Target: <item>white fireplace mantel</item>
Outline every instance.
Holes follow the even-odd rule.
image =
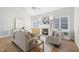
[[[46,24],[45,25],[41,25],[39,26],[40,30],[40,34],[42,35],[42,29],[48,29],[48,35],[50,35],[50,25]]]

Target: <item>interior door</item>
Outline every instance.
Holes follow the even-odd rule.
[[[24,25],[23,26],[24,22],[23,24],[23,18],[15,18],[14,25],[14,29],[19,29],[23,27]]]

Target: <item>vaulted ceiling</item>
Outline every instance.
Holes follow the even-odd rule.
[[[46,13],[57,10],[58,9],[64,8],[62,7],[27,7],[25,8],[31,16],[39,15],[42,14]]]

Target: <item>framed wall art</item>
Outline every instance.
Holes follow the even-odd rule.
[[[49,24],[49,17],[44,17],[43,20],[43,24]]]

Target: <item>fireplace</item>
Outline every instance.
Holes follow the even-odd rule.
[[[42,34],[44,35],[48,35],[48,29],[42,29]]]
[[[46,24],[48,25],[44,24],[46,25],[42,25],[38,26],[40,27],[40,35],[49,35],[50,37],[50,25]]]

